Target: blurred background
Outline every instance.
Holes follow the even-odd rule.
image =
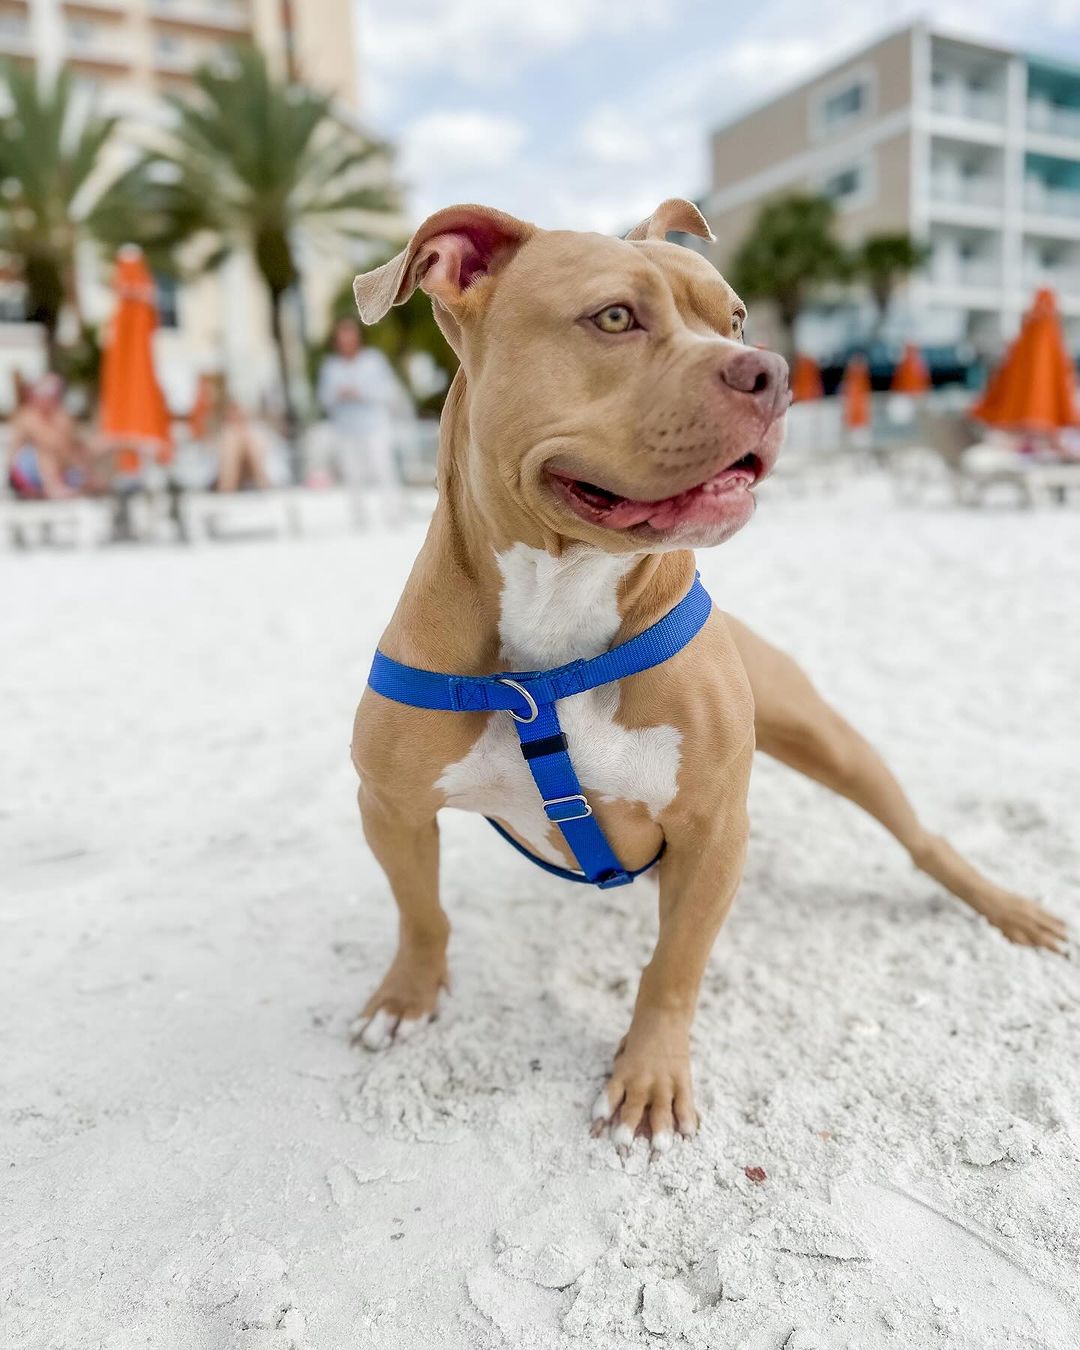
[[[325,522],[393,520],[409,509],[408,490],[433,481],[437,413],[456,364],[419,296],[362,338],[352,316],[351,277],[394,253],[424,214],[457,200],[480,200],[552,226],[623,232],[668,194],[693,197],[713,224],[715,246],[691,239],[751,303],[748,340],[781,349],[792,360],[796,395],[786,472],[872,463],[893,473],[903,498],[915,468],[967,498],[1012,481],[1018,502],[1068,495],[1076,413],[1070,389],[1080,345],[1080,16],[1073,0],[1030,13],[1023,4],[951,4],[929,21],[914,6],[896,6],[888,32],[839,3],[809,14],[780,0],[736,16],[690,0],[545,4],[534,13],[494,0],[463,3],[255,0],[0,0],[0,380],[7,534],[16,543],[196,536],[208,526],[302,530],[306,514]],[[301,486],[340,493],[339,508],[304,497],[208,507],[201,494]],[[1029,319],[1039,318],[1011,373],[990,379]]]

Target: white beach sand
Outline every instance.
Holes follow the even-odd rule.
[[[396,921],[385,881],[361,841],[347,749],[352,713],[373,647],[423,532],[418,524],[391,536],[0,557],[0,859],[0,1144],[0,1344],[7,1350],[232,1350],[399,1350],[634,1346],[1074,1350],[1080,1339],[1080,981],[1076,963],[1013,947],[914,870],[888,837],[846,803],[762,759],[752,789],[754,832],[744,887],[707,972],[694,1039],[702,1136],[649,1165],[642,1143],[626,1163],[587,1133],[587,1113],[626,1019],[656,925],[652,884],[595,895],[531,869],[475,818],[444,819],[444,897],[453,922],[454,992],[439,1023],[382,1058],[349,1047],[347,1025],[391,956]],[[993,873],[1080,924],[1080,519],[1075,512],[900,512],[872,479],[831,498],[765,495],[757,519],[739,539],[699,562],[714,597],[799,656],[832,699],[881,746],[929,819]]]

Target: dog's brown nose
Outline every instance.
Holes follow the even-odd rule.
[[[749,349],[735,354],[726,360],[719,370],[720,380],[733,391],[753,397],[763,415],[771,417],[779,415],[786,409],[790,401],[788,370],[787,362],[777,353],[755,349]]]

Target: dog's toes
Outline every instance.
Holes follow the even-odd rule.
[[[688,1086],[623,1084],[614,1077],[601,1091],[591,1109],[591,1135],[596,1138],[609,1131],[611,1142],[622,1157],[628,1156],[638,1136],[645,1137],[653,1160],[670,1152],[677,1136],[690,1137],[695,1131],[697,1119]]]
[[[1064,954],[1069,938],[1068,928],[1063,921],[1034,902],[1017,897],[1006,913],[989,915],[990,921],[1000,928],[1008,939],[1018,945],[1047,949],[1058,954]]]
[[[661,1130],[652,1134],[651,1145],[652,1154],[656,1156],[661,1156],[666,1153],[671,1149],[673,1141],[673,1135],[671,1130]]]
[[[392,1043],[399,1024],[399,1018],[380,1008],[361,1029],[355,1040],[367,1050],[378,1051],[388,1048]]]
[[[431,1019],[427,1017],[402,1017],[397,1026],[394,1039],[398,1041],[408,1040],[424,1027]]]

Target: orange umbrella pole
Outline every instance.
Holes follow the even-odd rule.
[[[851,358],[845,371],[841,388],[845,425],[851,430],[869,428],[871,424],[871,386],[869,369],[866,359],[860,355]]]

